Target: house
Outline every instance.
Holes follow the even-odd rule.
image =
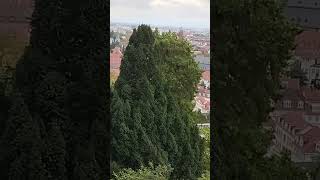
[[[205,87],[206,88],[210,88],[210,71],[206,70],[207,71],[202,72],[202,74],[200,82],[202,84],[203,83]]]
[[[281,99],[276,103],[275,110],[270,114],[272,121],[272,128],[273,128],[275,137],[271,149],[271,153],[279,153],[282,151],[288,151],[291,155],[291,159],[295,162],[312,162],[314,158],[320,154],[316,147],[320,147],[320,90],[309,87],[300,87],[298,79],[283,79],[282,84]]]
[[[199,111],[203,114],[209,114],[210,112],[210,100],[211,99],[200,96],[196,96],[195,98],[195,102],[196,104],[194,110],[195,111]]]
[[[304,73],[305,71],[308,81],[307,83],[310,84],[312,80],[320,77],[320,32],[312,31],[304,31],[296,37],[295,42],[296,44],[296,48],[294,52],[295,57],[297,58],[300,63],[301,68]]]
[[[204,71],[210,70],[210,57],[208,56],[200,55],[196,55],[195,57],[195,61],[198,62],[200,69],[202,69]]]
[[[273,141],[273,145],[272,149],[274,153],[279,153],[282,151],[288,151],[291,155],[291,159],[295,162],[312,162],[314,158],[318,156],[320,152],[316,148],[319,143],[320,139],[320,128],[316,126],[310,124],[304,120],[304,112],[299,112],[291,111],[282,116],[277,117],[279,118],[274,118],[274,132],[275,138]]]
[[[194,111],[199,111],[203,114],[208,118],[209,118],[210,112],[210,75],[210,71],[204,71],[202,74],[201,80],[199,85],[198,86],[197,93],[195,99],[195,106]]]
[[[305,108],[304,99],[300,86],[299,81],[299,79],[284,79],[283,81],[282,79],[281,85],[283,89],[280,91],[282,96],[280,100],[276,103],[275,108],[278,110],[286,111],[289,110],[293,110],[297,111],[302,110],[302,112]]]
[[[2,35],[6,35],[16,40],[28,42],[30,35],[30,27],[28,18],[30,18],[33,10],[33,6],[34,0],[8,1],[2,0],[4,1],[0,1],[0,34]]]
[[[303,29],[308,30],[319,31],[320,27],[320,20],[319,22],[320,16],[320,2],[317,0],[288,0],[286,8],[284,10],[285,14],[291,21],[300,25]]]
[[[210,98],[210,90],[202,86],[198,86],[198,89],[197,96],[205,97],[206,98]]]

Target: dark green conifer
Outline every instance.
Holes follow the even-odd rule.
[[[14,98],[16,102],[12,109],[1,140],[1,152],[0,166],[4,167],[3,172],[9,172],[0,179],[10,179],[14,180],[23,179],[100,179],[106,179],[110,176],[109,160],[110,124],[107,114],[108,93],[107,70],[106,66],[108,57],[106,50],[108,46],[108,2],[103,0],[83,1],[57,0],[59,1],[36,0],[31,24],[32,28],[30,43],[17,66],[16,79],[16,91],[22,94]],[[5,148],[11,144],[16,144],[12,147]],[[25,148],[26,144],[30,146]],[[16,159],[13,154],[17,155]]]
[[[153,32],[149,26],[141,25],[138,29],[134,29],[125,52],[123,60],[120,68],[121,72],[119,77],[115,84],[115,93],[113,95],[116,102],[112,108],[113,135],[113,151],[112,155],[117,164],[125,167],[138,168],[151,162],[155,164],[171,164],[174,169],[171,179],[195,179],[200,176],[202,166],[198,163],[201,161],[201,143],[199,135],[195,129],[194,121],[189,114],[193,113],[190,107],[195,91],[195,84],[199,82],[200,72],[196,64],[193,64],[192,54],[186,42],[178,41],[173,34],[169,37],[171,41],[168,44],[165,38],[164,43],[160,45],[159,40],[166,37]],[[121,102],[127,102],[131,113],[126,114],[123,107],[120,107]],[[123,150],[120,145],[124,141],[136,146],[132,149],[128,146]],[[184,71],[182,70],[175,74],[176,70],[169,66],[190,68]],[[187,88],[180,94],[176,91],[175,87],[180,88],[179,83],[184,83],[180,89]],[[123,156],[119,152],[128,152],[124,154],[129,154],[130,150],[133,151],[131,156]],[[133,133],[129,137],[123,133],[124,129],[128,132]],[[172,49],[176,45],[183,45],[180,49]],[[167,49],[171,49],[173,53],[166,54]],[[124,125],[118,126],[122,120]]]

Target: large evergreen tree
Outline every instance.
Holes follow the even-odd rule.
[[[290,56],[290,52],[294,47],[294,39],[298,31],[283,15],[283,5],[280,1],[266,0],[244,0],[230,1],[218,0],[214,2],[215,9],[213,17],[215,24],[213,29],[214,37],[213,68],[213,94],[212,98],[215,105],[213,113],[213,147],[212,160],[214,177],[223,180],[236,179],[272,179],[276,180],[285,179],[306,179],[305,173],[294,166],[290,160],[286,157],[277,157],[269,158],[265,156],[272,138],[270,133],[263,128],[262,123],[267,121],[271,110],[271,101],[275,99],[279,90],[280,78]]]
[[[108,178],[110,174],[109,163],[109,131],[110,123],[107,116],[108,91],[107,64],[108,55],[106,51],[108,47],[108,2],[101,0],[86,1],[60,0],[56,1],[42,0],[36,0],[31,24],[32,28],[30,43],[23,56],[17,65],[16,80],[16,94],[2,137],[0,146],[1,154],[0,165],[8,168],[1,169],[1,179],[10,179],[14,180],[23,179],[83,179],[102,180]]]
[[[150,162],[157,164],[171,164],[174,170],[171,176],[172,179],[195,179],[200,176],[202,170],[201,165],[202,152],[203,152],[202,144],[197,127],[195,127],[194,118],[191,106],[196,85],[199,81],[200,73],[196,63],[193,61],[191,47],[185,40],[178,39],[176,35],[172,33],[161,35],[152,31],[150,27],[145,25],[140,25],[137,30],[135,28],[125,52],[121,67],[121,72],[113,90],[112,113],[112,137],[112,160],[122,167],[126,167],[137,168]],[[172,50],[169,54],[168,50]]]

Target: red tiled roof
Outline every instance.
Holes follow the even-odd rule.
[[[303,139],[305,143],[303,146],[303,151],[306,153],[311,153],[315,151],[316,143],[320,141],[320,128],[315,126],[303,135]]]
[[[288,112],[288,113],[284,115],[284,119],[287,123],[295,128],[300,130],[304,129],[310,125],[306,122],[305,123],[304,116],[304,112],[298,111],[292,111]]]
[[[203,93],[207,94],[209,91],[209,90],[201,86],[198,86],[198,93]]]
[[[112,51],[112,53],[110,53],[110,69],[116,69],[120,68],[121,61],[122,57],[122,52],[121,54],[120,48],[114,48]]]
[[[313,102],[320,102],[320,91],[315,89],[305,88],[304,88],[302,92],[303,95],[306,101]]]
[[[306,110],[305,115],[307,115],[320,116],[320,112],[315,112],[307,111]]]
[[[313,126],[308,123],[304,120],[304,112],[294,111],[290,111],[284,116],[284,120],[290,125],[299,130],[299,134],[302,136],[304,144],[303,145],[302,149],[304,153],[311,153],[315,151],[316,143],[320,141],[320,128],[316,126]]]
[[[297,90],[300,89],[300,83],[299,79],[289,79],[288,82],[288,89],[293,89]]]
[[[211,47],[205,46],[204,46],[200,48],[201,51],[206,52],[211,49],[209,48]]]
[[[195,100],[204,107],[205,110],[209,110],[210,108],[210,99],[202,97],[203,96],[196,96]]]
[[[296,37],[295,41],[296,41],[297,46],[295,50],[295,54],[298,56],[304,57],[307,58],[319,58],[320,56],[320,32],[312,31],[304,31]]]
[[[298,90],[292,89],[287,89],[287,91],[286,89],[282,95],[282,99],[285,100],[290,100],[294,101],[292,100],[299,101],[297,100],[302,100],[305,98],[302,96],[302,92]]]
[[[210,81],[210,71],[204,71],[202,74],[202,79],[207,80],[205,81]]]

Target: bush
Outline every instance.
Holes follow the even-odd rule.
[[[143,180],[148,180],[152,179],[161,180],[168,180],[173,169],[170,165],[168,166],[164,165],[160,165],[156,167],[151,163],[150,162],[148,167],[142,166],[140,169],[136,170],[136,171],[130,168],[126,169],[123,169],[117,173],[113,173],[113,177],[114,176],[112,180],[138,180],[136,179]]]
[[[200,180],[210,180],[210,171],[207,171],[206,169],[205,174],[204,172],[200,178],[197,179]]]

